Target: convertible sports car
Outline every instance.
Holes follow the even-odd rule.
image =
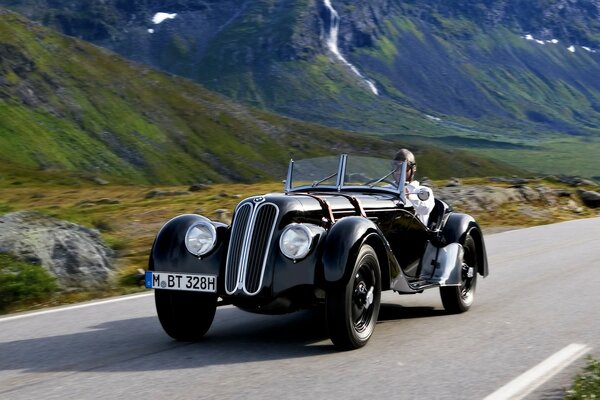
[[[198,340],[211,326],[218,305],[232,304],[244,310],[259,313],[285,313],[308,307],[325,307],[331,341],[340,349],[353,349],[365,345],[372,335],[378,316],[382,290],[393,290],[400,294],[412,294],[438,287],[444,308],[448,313],[460,313],[469,309],[473,303],[478,275],[488,276],[488,263],[481,229],[471,216],[453,211],[449,205],[437,199],[426,227],[417,216],[410,199],[429,193],[405,193],[406,165],[395,166],[388,160],[344,154],[338,157],[324,157],[290,162],[284,192],[255,196],[242,200],[234,211],[231,225],[213,221],[201,215],[185,214],[168,221],[160,230],[152,247],[145,287],[155,289],[155,303],[160,322],[167,334],[178,340]],[[402,170],[397,183],[393,176],[398,167]]]

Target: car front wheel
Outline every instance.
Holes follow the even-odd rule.
[[[326,305],[328,326],[331,339],[336,347],[346,350],[354,349],[364,346],[370,338],[374,330],[377,320],[380,306],[381,294],[381,273],[377,256],[373,248],[368,245],[363,245],[354,264],[351,277],[345,285],[330,291],[327,295]]]
[[[465,312],[470,308],[474,301],[475,292],[477,280],[477,259],[476,246],[472,237],[468,234],[463,245],[464,252],[461,273],[461,282],[460,286],[456,286],[440,287],[440,293],[442,302],[445,310],[449,313],[455,314]]]
[[[174,339],[181,341],[192,341],[199,340],[207,332],[211,325],[216,311],[217,295],[200,293],[155,289],[155,303],[159,320],[165,332]]]

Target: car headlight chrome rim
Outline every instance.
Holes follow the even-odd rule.
[[[217,236],[215,227],[208,221],[200,221],[191,226],[188,230],[185,237],[185,245],[188,251],[196,256],[200,256],[206,254],[214,248],[216,242]]]
[[[280,249],[283,255],[295,261],[296,260],[304,258],[310,252],[314,236],[311,230],[306,225],[294,223],[285,228],[280,238]]]

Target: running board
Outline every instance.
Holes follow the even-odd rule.
[[[415,282],[413,282],[409,283],[409,287],[413,290],[418,292],[434,287],[438,287],[441,285],[437,282],[419,281]]]

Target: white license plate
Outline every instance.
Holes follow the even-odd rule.
[[[215,293],[217,289],[216,286],[217,284],[215,275],[184,274],[180,273],[171,273],[151,271],[147,271],[145,275],[145,287],[155,289],[180,290]]]

